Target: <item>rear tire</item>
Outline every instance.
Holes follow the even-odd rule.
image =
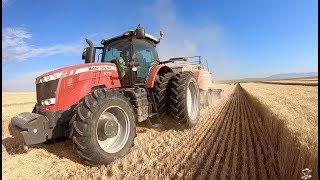
[[[109,163],[117,158],[127,154],[132,146],[135,137],[136,129],[135,118],[132,106],[127,98],[117,91],[105,89],[96,89],[82,100],[76,108],[76,114],[72,126],[72,139],[78,154],[84,159],[86,164],[95,165]]]
[[[170,87],[170,102],[171,114],[177,123],[181,125],[186,128],[193,127],[197,122],[199,118],[199,107],[200,103],[199,92],[199,88],[196,80],[192,72],[181,72],[174,75],[171,80]]]
[[[158,115],[161,120],[164,120],[169,111],[169,89],[168,87],[170,78],[175,74],[170,72],[162,75],[158,75],[158,77],[155,82],[155,85],[152,91],[154,93],[154,97],[158,112]]]

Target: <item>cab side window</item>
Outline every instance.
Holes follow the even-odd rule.
[[[126,61],[129,59],[130,55],[130,47],[127,39],[121,39],[123,40],[116,41],[109,44],[105,47],[104,46],[105,50],[104,57],[102,58],[102,62],[109,62],[113,60],[122,59],[125,61]]]
[[[107,48],[106,53],[104,60],[104,62],[109,62],[114,59],[116,59],[120,57],[120,51],[116,50],[118,49],[112,48]]]

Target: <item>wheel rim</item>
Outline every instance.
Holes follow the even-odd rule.
[[[190,82],[188,86],[187,93],[187,108],[188,114],[191,120],[191,121],[195,121],[198,113],[198,95],[196,85],[194,82]]]
[[[99,117],[96,131],[96,135],[99,146],[106,152],[109,153],[115,153],[119,151],[124,147],[127,142],[129,137],[130,127],[129,119],[127,114],[121,107],[117,106],[111,106],[106,109]]]

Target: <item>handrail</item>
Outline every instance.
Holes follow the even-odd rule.
[[[210,71],[207,60],[202,59],[202,57],[200,56],[190,56],[188,57],[182,57],[170,58],[170,59],[165,61],[161,61],[160,64],[170,63],[171,62],[173,63],[177,61],[187,61],[189,64],[194,65],[201,65],[199,66],[205,69],[210,72]]]
[[[210,71],[207,60],[202,59],[202,57],[200,56],[192,56],[188,57],[184,57],[187,58],[189,63],[193,65],[199,65],[203,68],[209,71]],[[188,60],[191,59],[195,59],[193,58],[197,58],[197,60]]]

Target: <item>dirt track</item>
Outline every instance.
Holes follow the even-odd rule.
[[[143,126],[138,127],[134,146],[128,155],[108,165],[99,167],[92,167],[84,166],[81,159],[75,154],[72,148],[72,144],[70,140],[47,145],[43,144],[33,146],[29,152],[23,152],[21,148],[13,145],[18,144],[17,140],[8,137],[4,139],[3,145],[8,147],[3,151],[4,167],[2,171],[5,179],[22,179],[41,178],[46,179],[67,178],[84,179],[88,178],[135,179],[140,178],[153,179],[156,177],[159,179],[171,178],[188,179],[274,179],[296,177],[300,177],[300,167],[295,167],[298,172],[293,175],[284,174],[279,165],[278,158],[275,153],[277,145],[271,141],[269,132],[262,122],[258,112],[250,101],[241,87],[237,86],[230,92],[232,92],[213,107],[201,110],[201,119],[196,126],[190,130],[186,130],[172,129],[160,132]]]

